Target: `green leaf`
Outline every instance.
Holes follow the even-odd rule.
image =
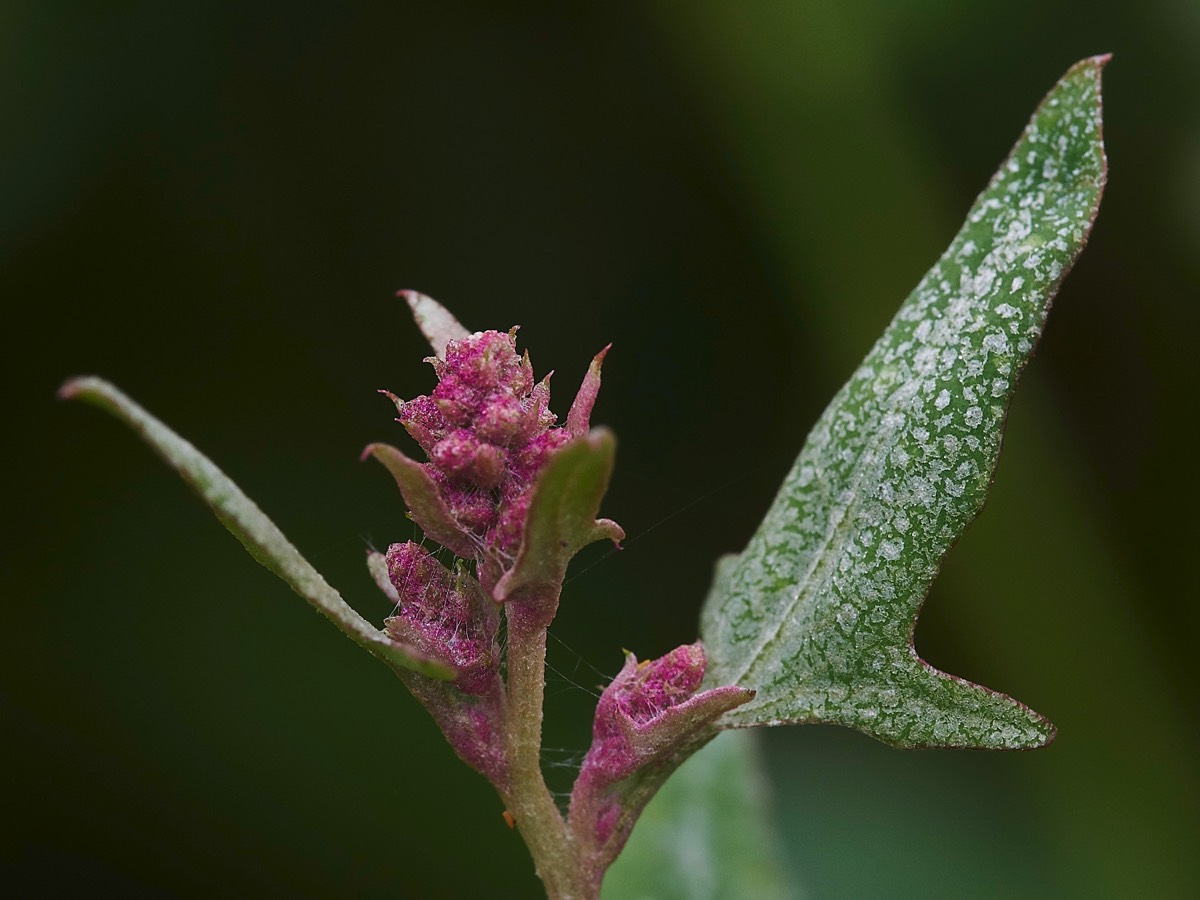
[[[767,812],[765,782],[755,733],[726,731],[682,765],[648,804],[623,851],[604,878],[602,897],[627,900],[699,900],[738,897],[772,900],[798,897],[798,891],[790,885],[783,866],[777,837]]]
[[[1105,183],[1106,165],[1101,134],[1100,74],[1107,56],[1075,64],[1046,97],[1013,150],[973,207],[954,242],[911,294],[864,361],[821,416],[758,532],[743,553],[722,562],[702,616],[702,634],[711,659],[710,681],[756,689],[757,697],[722,720],[729,727],[819,721],[851,726],[897,746],[952,746],[1013,749],[1041,746],[1054,738],[1051,723],[1010,698],[938,671],[919,658],[911,642],[917,614],[944,556],[983,506],[998,456],[1004,420],[1015,383],[1041,332],[1053,295],[1086,241]]]
[[[614,521],[596,518],[600,503],[607,489],[613,466],[616,442],[610,430],[599,428],[570,442],[554,453],[538,477],[530,502],[522,544],[514,564],[499,580],[493,593],[497,601],[531,602],[552,618],[569,560],[584,546],[601,539],[622,540],[625,532]]]
[[[272,571],[355,642],[392,667],[413,671],[438,679],[452,679],[453,673],[445,666],[395,642],[352,609],[298,551],[271,520],[214,463],[110,383],[92,376],[70,380],[58,391],[61,399],[80,399],[102,408],[130,427],[199,494],[220,521],[261,565]]]

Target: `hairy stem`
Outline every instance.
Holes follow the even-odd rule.
[[[508,624],[507,660],[509,712],[507,742],[509,785],[503,796],[531,853],[539,876],[551,900],[583,900],[595,896],[582,874],[577,846],[545,783],[540,762],[545,672],[546,628],[524,611],[521,605],[509,603],[505,606]]]

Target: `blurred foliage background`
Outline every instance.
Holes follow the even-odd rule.
[[[111,378],[215,458],[367,616],[379,622],[389,610],[365,574],[362,552],[414,534],[385,472],[355,459],[369,440],[406,441],[378,387],[410,397],[432,386],[423,344],[393,292],[411,286],[442,300],[470,327],[521,328],[538,373],[554,369],[560,415],[594,351],[613,341],[596,418],[619,432],[618,470],[605,508],[632,536],[619,555],[597,547],[577,562],[552,640],[547,739],[555,787],[564,790],[589,737],[592,689],[620,667],[622,646],[649,657],[690,639],[715,557],[742,547],[819,412],[941,249],[1044,93],[1075,59],[1111,50],[1105,117],[1112,179],[1091,244],[1058,298],[1043,345],[1018,394],[991,504],[952,556],[923,613],[917,648],[936,665],[1017,696],[1058,723],[1058,743],[1037,753],[898,752],[838,728],[777,729],[766,735],[777,817],[798,879],[814,897],[1185,897],[1198,881],[1196,637],[1194,423],[1200,258],[1200,6],[1193,2],[885,2],[569,4],[361,4],[11,0],[0,7],[0,283],[9,414],[3,582],[3,876],[16,895],[49,895],[84,886],[92,894],[467,897],[537,897],[529,859],[486,784],[463,767],[391,674],[345,640],[242,551],[174,476],[109,419],[52,399],[63,377],[91,371]]]

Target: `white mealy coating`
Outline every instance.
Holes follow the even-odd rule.
[[[1016,377],[1040,335],[1054,290],[1086,239],[1104,179],[1098,90],[1102,60],[1087,60],[1072,69],[1039,109],[1012,154],[977,201],[955,241],[901,307],[891,325],[818,421],[761,528],[743,554],[723,562],[703,615],[702,633],[712,659],[711,682],[756,688],[758,697],[727,716],[730,725],[769,724],[788,721],[829,721],[854,725],[893,743],[1016,747],[1045,743],[1050,725],[1012,700],[936,672],[918,659],[910,644],[914,620],[940,560],[982,506],[994,468],[1006,409]]]

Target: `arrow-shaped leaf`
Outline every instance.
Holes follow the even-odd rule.
[[[237,485],[197,449],[108,382],[93,376],[69,380],[58,392],[62,399],[78,398],[103,408],[131,428],[198,493],[216,516],[258,562],[285,581],[294,590],[359,645],[394,668],[409,670],[438,679],[452,678],[455,674],[442,664],[393,641],[353,610],[286,538],[280,530]]]
[[[944,556],[984,505],[1001,444],[1002,428],[1014,385],[1041,332],[1053,295],[1087,240],[1107,174],[1101,132],[1100,75],[1107,56],[1077,63],[1046,97],[1013,150],[973,207],[954,242],[911,294],[865,360],[821,416],[758,532],[742,554],[722,562],[702,617],[702,635],[711,657],[709,681],[756,689],[755,699],[725,716],[730,726],[824,721],[853,726],[896,746],[960,746],[1013,749],[1040,746],[1053,739],[1053,725],[1013,699],[938,671],[918,657],[911,642],[917,613]]]

